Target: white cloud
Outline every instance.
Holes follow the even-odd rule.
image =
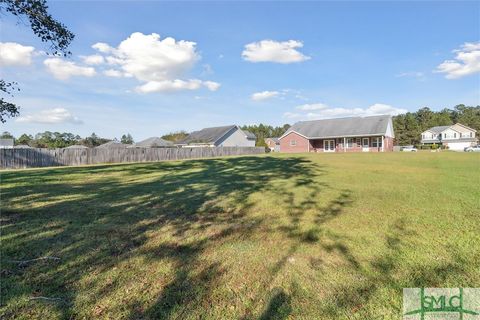
[[[464,43],[460,49],[453,50],[454,53],[456,53],[454,60],[446,60],[442,63],[436,68],[435,72],[440,73],[446,73],[445,77],[448,79],[457,79],[469,75],[480,72],[480,42],[476,43]]]
[[[136,91],[140,93],[165,92],[172,92],[186,90],[195,90],[199,89],[203,86],[212,91],[219,89],[220,84],[214,82],[208,81],[203,81],[196,79],[184,80],[176,79],[174,80],[150,81],[136,88]]]
[[[31,64],[32,59],[31,59],[34,52],[35,48],[31,46],[24,46],[20,44],[12,42],[0,42],[0,66],[26,66]]]
[[[319,103],[315,103],[313,104],[307,104],[301,105],[296,107],[296,109],[305,111],[320,110],[329,108],[329,106],[325,104]]]
[[[91,65],[98,65],[104,63],[105,61],[104,57],[98,54],[94,54],[94,55],[85,56],[81,56],[81,57],[86,64]]]
[[[49,109],[41,111],[39,113],[21,116],[16,119],[17,122],[34,123],[47,124],[68,123],[81,124],[82,122],[80,119],[72,115],[67,109],[63,108],[55,108],[53,109]]]
[[[114,50],[112,47],[105,43],[97,43],[93,45],[92,44],[92,48],[98,50],[100,52],[105,53],[109,53]]]
[[[423,72],[410,71],[408,72],[402,72],[398,74],[395,75],[395,76],[400,78],[401,77],[410,77],[420,79],[424,79],[424,75],[425,76]]]
[[[121,71],[113,69],[108,69],[103,71],[103,74],[109,77],[120,77],[124,76]]]
[[[85,67],[79,66],[75,63],[71,61],[67,61],[61,58],[49,58],[44,61],[44,64],[47,68],[49,72],[53,74],[55,78],[62,80],[66,80],[73,76],[81,76],[90,77],[96,74],[94,67]]]
[[[300,113],[286,112],[282,115],[286,118],[310,120],[319,119],[324,119],[342,117],[360,116],[361,117],[367,116],[382,115],[386,114],[391,115],[406,113],[407,109],[397,108],[389,105],[377,103],[365,108],[339,108],[329,107],[324,104],[319,103],[317,104],[312,104],[299,106],[295,109],[306,111],[319,110],[315,112]]]
[[[270,99],[279,95],[280,95],[280,92],[276,91],[262,91],[264,92],[259,92],[252,94],[251,99],[255,101],[261,101],[265,100]]]
[[[211,91],[215,91],[218,90],[221,85],[221,84],[216,82],[210,81],[204,81],[203,84],[207,89]]]
[[[154,33],[147,35],[137,32],[131,34],[128,38],[124,40],[115,48],[105,43],[98,43],[92,46],[95,49],[104,54],[108,54],[104,59],[114,68],[103,72],[107,75],[112,76],[131,76],[144,83],[135,89],[138,92],[146,93],[153,92],[164,92],[186,90],[195,90],[204,87],[212,91],[217,90],[221,84],[211,81],[203,81],[196,79],[182,80],[201,57],[196,50],[196,43],[182,40],[178,41],[173,38],[169,37],[161,39],[159,34]]]
[[[242,53],[243,59],[252,62],[273,62],[286,64],[291,63],[300,62],[311,59],[295,49],[303,47],[303,43],[295,40],[280,42],[272,40],[263,40],[261,41],[252,43],[245,45],[245,49]]]

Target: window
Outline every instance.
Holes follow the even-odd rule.
[[[473,133],[471,131],[470,133],[470,137],[473,137]]]
[[[380,137],[376,137],[372,139],[372,147],[374,147],[381,148],[382,146],[382,139]]]
[[[456,133],[454,133],[454,138],[456,138]]]
[[[347,138],[346,141],[346,147],[349,148],[353,148],[353,138]]]
[[[369,146],[369,138],[363,138],[363,148],[368,148]]]
[[[290,146],[296,146],[297,144],[296,140],[290,140]]]
[[[356,138],[356,146],[359,147],[361,146],[361,139],[360,138]]]
[[[422,134],[422,139],[425,139],[425,134]]]

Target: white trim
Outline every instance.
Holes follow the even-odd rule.
[[[288,135],[292,133],[295,133],[299,135],[300,136],[304,137],[306,139],[313,139],[315,138],[310,138],[299,133],[293,130],[289,131],[288,131],[282,135],[279,139],[279,140],[282,139]]]
[[[372,148],[377,148],[377,149],[379,148],[378,143],[382,143],[382,149],[383,147],[383,141],[381,137],[374,137],[374,139],[372,139]],[[376,146],[373,146],[373,145],[375,141]]]
[[[323,140],[323,148],[324,152],[335,152],[335,143],[336,143],[334,139],[330,139],[326,140]],[[324,147],[326,147],[326,143],[327,141],[332,142],[333,142],[333,150],[328,149],[330,150],[328,150]],[[329,146],[330,148],[330,145]]]
[[[368,137],[364,137],[363,139],[362,137],[362,145],[361,143],[362,148],[362,152],[369,152],[370,146],[370,139]],[[366,148],[364,142],[366,138],[367,142]]]
[[[346,139],[346,144],[345,142],[346,148],[346,149],[350,149],[354,148],[354,143],[355,143],[354,139],[356,138],[349,137],[348,138],[344,138]],[[348,144],[348,139],[351,139],[352,141],[352,145],[350,148]]]
[[[464,128],[472,131],[476,132],[478,131],[465,125],[459,123],[455,123],[455,124],[451,126],[458,125],[464,127]]]
[[[234,125],[234,127],[233,127],[225,132],[225,133],[214,141],[213,140],[213,145],[216,145],[219,140],[220,140],[228,134],[232,129],[236,129],[241,130],[239,126],[238,125]]]
[[[314,137],[308,137],[297,132],[292,130],[292,131],[289,132],[284,134],[285,135],[279,138],[280,139],[281,139],[293,132],[307,139],[329,139],[333,138],[350,137],[354,138],[357,137],[372,137],[385,135],[385,133],[367,134],[352,135],[338,136],[334,136]]]

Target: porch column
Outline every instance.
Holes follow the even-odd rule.
[[[384,145],[385,141],[384,140],[384,136],[382,136],[382,146],[381,151],[384,152]]]
[[[346,137],[344,137],[343,149],[345,153],[346,151]]]

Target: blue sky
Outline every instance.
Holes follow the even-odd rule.
[[[1,125],[3,129],[15,134],[40,132],[45,130],[74,132],[84,136],[93,133],[112,138],[128,132],[137,140],[178,130],[192,130],[210,126],[263,123],[277,125],[301,120],[356,115],[363,116],[381,113],[393,114],[426,106],[436,110],[462,103],[472,105],[480,105],[480,2],[470,2],[182,2],[128,1],[124,2],[56,1],[49,2],[52,15],[67,25],[76,36],[70,48],[73,54],[67,59],[44,55],[48,46],[37,39],[28,28],[7,17],[2,17],[0,36],[0,63],[2,78],[18,82],[22,91],[12,99],[22,106],[21,117]]]

